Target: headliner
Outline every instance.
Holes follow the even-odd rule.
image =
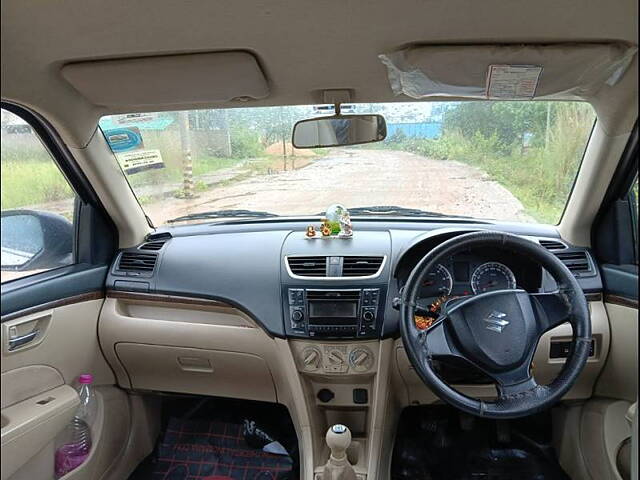
[[[251,1],[247,0],[163,2],[156,0],[87,0],[83,1],[63,0],[2,0],[2,98],[34,108],[51,120],[68,142],[81,147],[88,142],[100,115],[127,111],[127,106],[110,109],[89,103],[60,76],[60,66],[74,61],[144,56],[157,54],[238,50],[249,50],[257,56],[269,81],[271,93],[266,99],[253,102],[249,105],[306,104],[321,102],[319,92],[325,89],[352,88],[356,102],[408,100],[394,97],[389,87],[386,70],[376,55],[411,44],[500,43],[545,43],[575,41],[625,41],[637,45],[637,0],[582,0],[569,3],[556,0],[483,0],[402,0],[373,2],[364,0],[298,0]],[[637,117],[637,58],[621,82],[592,101],[611,134],[628,133]],[[234,104],[165,105],[160,98],[149,110],[226,106]]]

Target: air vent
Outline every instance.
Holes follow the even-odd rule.
[[[157,254],[150,254],[134,252],[123,252],[118,263],[117,269],[121,271],[138,272],[153,272],[157,258]]]
[[[327,273],[327,257],[323,256],[306,256],[302,257],[288,257],[287,260],[291,272],[295,275],[307,277],[325,277]]]
[[[558,250],[562,250],[567,248],[567,246],[563,243],[559,241],[553,240],[548,240],[540,239],[539,242],[540,245],[548,250],[553,251]]]
[[[580,276],[585,273],[592,273],[592,267],[586,252],[582,251],[574,251],[572,252],[560,252],[555,254],[567,267],[575,276]]]
[[[151,241],[153,242],[148,242],[141,245],[139,248],[141,250],[157,251],[161,249],[164,245],[167,242],[163,241]]]
[[[372,276],[378,273],[382,265],[383,259],[385,257],[375,256],[348,256],[343,259],[342,277],[357,277]]]

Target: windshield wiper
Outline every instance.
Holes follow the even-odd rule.
[[[414,208],[408,208],[396,206],[371,206],[367,207],[363,207],[347,208],[351,216],[364,216],[369,214],[374,215],[405,216],[443,217],[470,218],[458,215],[448,215],[437,212],[432,212]]]
[[[174,223],[193,220],[195,220],[229,218],[268,218],[279,216],[268,212],[237,209],[235,210],[223,210],[200,212],[177,217],[166,222],[169,223]]]

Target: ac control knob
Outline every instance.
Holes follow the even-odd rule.
[[[300,310],[294,310],[292,313],[292,320],[295,322],[299,322],[303,320],[304,316],[303,312]]]
[[[349,356],[349,363],[352,368],[357,372],[364,372],[369,370],[373,367],[374,361],[374,356],[372,352],[369,348],[363,346],[352,350]]]
[[[304,370],[309,371],[314,371],[318,369],[321,365],[322,355],[319,349],[312,347],[307,347],[302,354],[302,361]]]
[[[368,322],[373,321],[375,317],[373,312],[369,310],[367,310],[363,312],[363,319]]]

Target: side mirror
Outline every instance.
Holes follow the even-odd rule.
[[[65,218],[57,214],[27,210],[11,210],[2,212],[0,222],[1,240],[0,269],[4,271],[22,271],[54,268],[71,263],[71,257],[73,253],[73,225]]]
[[[297,122],[294,126],[292,138],[292,145],[298,149],[354,145],[382,141],[387,137],[385,118],[380,115],[334,115],[336,116],[307,119]]]

